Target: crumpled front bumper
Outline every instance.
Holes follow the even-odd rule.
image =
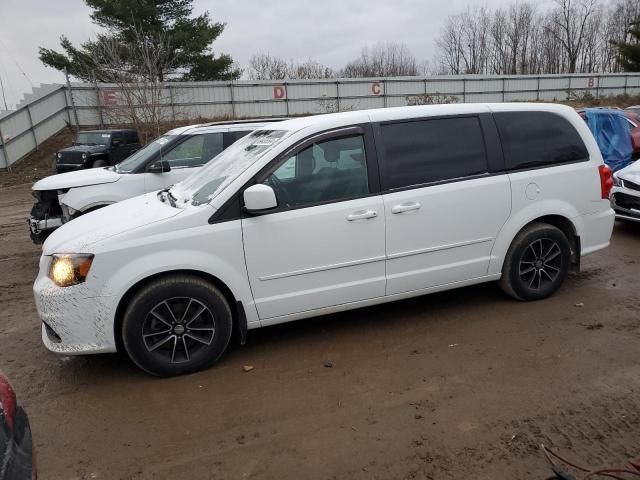
[[[616,219],[635,221],[640,222],[640,190],[631,189],[621,185],[617,185],[612,188],[610,198],[612,207],[616,213]]]
[[[42,330],[42,340],[46,347],[51,351],[68,355],[74,355],[116,352],[116,347],[114,328],[115,311],[117,307],[117,298],[112,296],[98,296],[85,284],[62,288],[55,285],[47,275],[49,264],[52,258],[43,256],[40,263],[40,271],[33,288],[36,307],[39,316],[43,323]]]

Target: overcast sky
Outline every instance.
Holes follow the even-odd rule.
[[[357,56],[362,47],[380,41],[396,41],[406,43],[418,60],[431,59],[434,53],[434,40],[444,19],[450,14],[463,10],[467,4],[479,3],[492,7],[508,4],[509,0],[324,0],[314,2],[294,0],[194,0],[195,14],[208,10],[214,20],[226,22],[227,26],[223,34],[214,44],[215,53],[230,53],[240,66],[245,66],[253,53],[259,51],[267,52],[290,59],[305,59],[310,57],[331,67],[340,68],[347,61]],[[66,34],[74,44],[94,37],[96,30],[89,17],[90,11],[82,0],[0,0],[0,76],[4,82],[8,104],[13,105],[35,84],[64,82],[62,74],[41,64],[37,57],[38,47],[59,48],[59,35]],[[4,107],[0,97],[0,110]]]

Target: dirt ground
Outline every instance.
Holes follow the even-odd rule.
[[[640,453],[640,298],[638,294],[640,225],[617,224],[611,248],[585,259],[582,274],[572,276],[558,294],[549,300],[524,305],[505,298],[494,283],[252,332],[247,347],[233,346],[216,367],[192,376],[157,380],[139,372],[124,356],[64,357],[47,352],[40,341],[40,328],[31,293],[40,249],[30,243],[26,220],[31,204],[29,186],[0,187],[0,352],[0,367],[13,381],[32,422],[41,479],[503,479],[546,479],[551,473],[537,446],[543,442],[570,458],[590,465],[615,464]],[[243,365],[256,367],[246,374]]]

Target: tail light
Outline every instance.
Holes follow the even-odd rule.
[[[610,193],[614,185],[612,170],[606,165],[600,165],[599,170],[601,189],[601,199],[609,199]]]
[[[0,416],[4,416],[6,422],[10,429],[12,430],[15,419],[17,404],[15,392],[12,387],[4,376],[0,375]]]

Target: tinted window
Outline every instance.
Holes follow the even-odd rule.
[[[137,143],[138,143],[138,137],[137,133],[133,131],[128,131],[130,132],[126,132],[126,142],[130,144]]]
[[[550,112],[503,112],[494,114],[502,142],[507,168],[511,170],[540,166],[560,164],[588,159],[589,155],[581,137],[575,129],[565,118]]]
[[[316,143],[292,156],[287,158],[264,183],[270,185],[274,190],[280,206],[287,207],[302,207],[325,202],[346,200],[364,195],[369,192],[364,142],[361,135]]]
[[[381,129],[384,151],[383,183],[386,190],[466,177],[487,172],[487,159],[482,132],[478,117],[459,117],[453,118],[415,121],[382,125]]]

